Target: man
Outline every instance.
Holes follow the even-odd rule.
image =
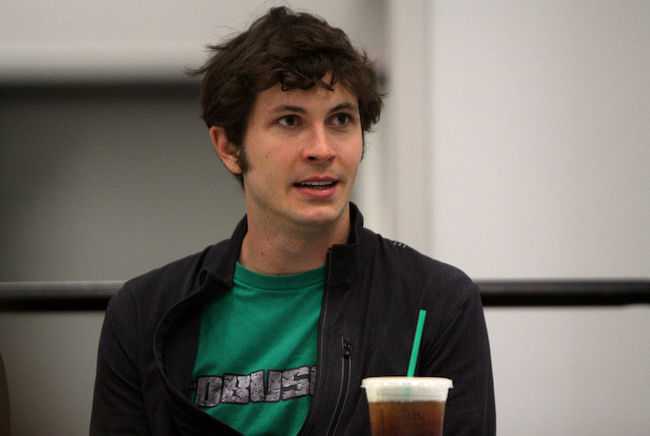
[[[214,54],[201,69],[203,113],[215,151],[224,165],[242,184],[247,212],[230,239],[127,282],[109,304],[101,335],[91,428],[94,435],[191,435],[242,434],[369,435],[367,402],[360,386],[364,376],[405,375],[419,309],[428,310],[416,375],[449,377],[455,382],[447,403],[445,435],[495,435],[494,401],[488,340],[478,289],[464,273],[365,229],[360,212],[349,200],[364,147],[364,132],[380,119],[381,99],[374,70],[366,58],[352,47],[344,32],[309,14],[297,14],[286,8],[273,8],[243,33],[212,49]]]

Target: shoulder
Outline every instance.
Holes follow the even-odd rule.
[[[369,243],[372,256],[377,265],[374,269],[392,276],[391,282],[398,282],[410,291],[420,295],[420,299],[424,305],[434,305],[443,303],[447,305],[461,305],[470,299],[480,299],[478,287],[466,273],[458,267],[433,258],[402,242],[387,238],[366,229],[364,239]]]
[[[133,315],[142,318],[158,318],[172,306],[184,298],[192,292],[199,275],[208,257],[212,260],[217,260],[224,249],[226,241],[209,246],[198,252],[181,258],[132,278],[124,283],[120,290],[111,298],[108,308],[109,312],[121,312],[125,313],[134,312]]]
[[[144,273],[125,282],[122,292],[133,294],[137,299],[149,296],[152,297],[152,294],[167,293],[177,291],[186,283],[190,281],[192,277],[200,266],[200,260],[203,256],[204,252],[211,248],[207,247],[203,251],[189,255]]]

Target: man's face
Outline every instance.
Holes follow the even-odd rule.
[[[284,91],[277,85],[258,94],[250,114],[243,142],[249,167],[244,176],[245,198],[248,215],[283,225],[318,226],[340,223],[344,216],[362,154],[362,133],[356,96],[337,83],[332,92],[319,85],[307,90],[299,89]]]

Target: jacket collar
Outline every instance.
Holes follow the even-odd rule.
[[[337,244],[331,247],[328,254],[328,285],[338,287],[352,284],[359,262],[361,231],[363,227],[363,216],[355,204],[350,201],[350,231],[347,242],[343,244]],[[236,227],[230,239],[211,247],[207,254],[204,262],[203,271],[214,276],[219,281],[223,283],[228,287],[232,287],[235,267],[235,263],[239,260],[243,239],[247,232],[247,219],[246,214]]]

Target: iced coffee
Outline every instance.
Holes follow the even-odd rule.
[[[363,379],[362,386],[366,391],[368,401],[372,436],[394,436],[399,435],[422,436],[443,436],[444,413],[448,391],[452,386],[452,381],[445,378],[407,377],[375,377]]]

